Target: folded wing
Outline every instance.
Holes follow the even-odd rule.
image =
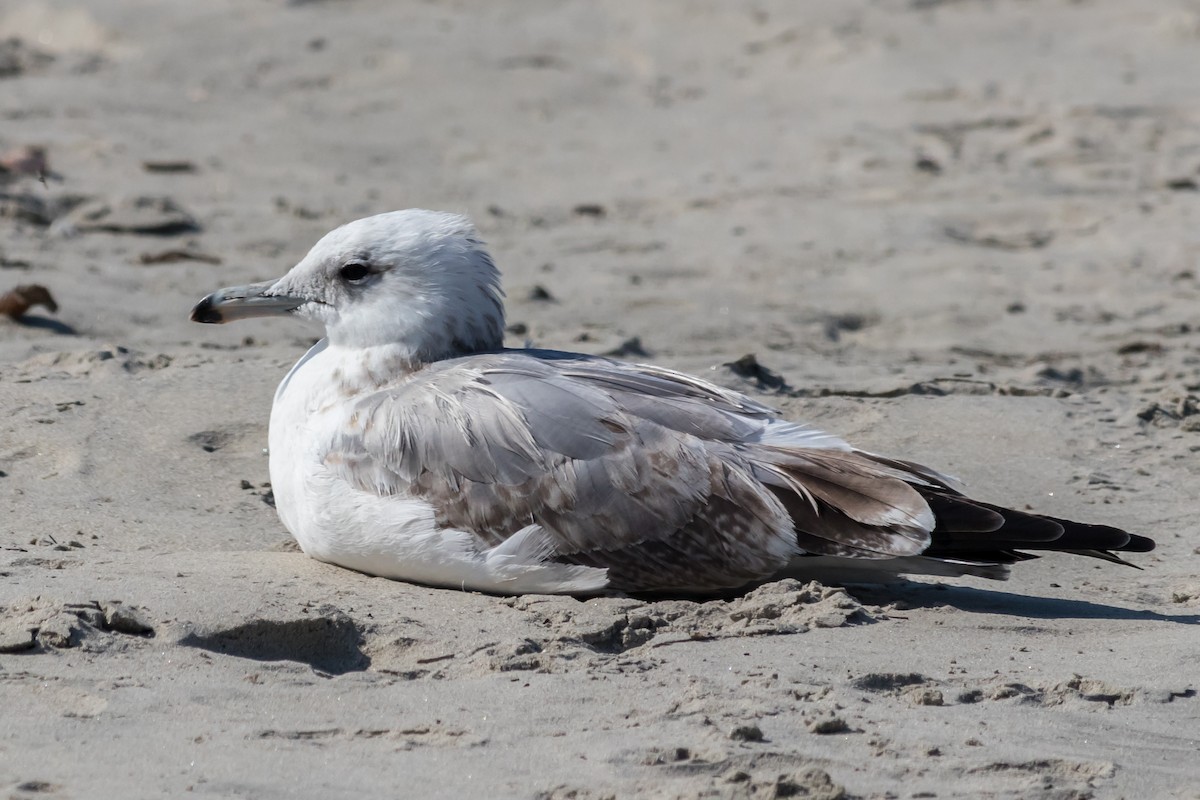
[[[1062,549],[1114,559],[1107,551],[1144,549],[1146,540],[1104,526],[1086,526],[1010,511],[967,499],[945,477],[925,467],[864,453],[819,430],[782,420],[774,410],[734,392],[669,370],[539,351],[510,351],[439,362],[366,396],[353,405],[324,457],[329,468],[364,492],[421,497],[434,506],[440,526],[474,534],[482,548],[497,546],[537,525],[546,535],[537,552],[544,559],[608,569],[609,588],[626,591],[691,591],[730,588],[766,579],[805,555],[878,560],[921,556],[956,561],[1006,564],[1024,557],[1015,548]]]

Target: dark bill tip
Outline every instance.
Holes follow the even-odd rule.
[[[190,316],[190,320],[197,323],[218,324],[225,321],[222,316],[214,301],[214,294],[210,294],[202,299],[191,311]]]
[[[275,281],[266,281],[250,285],[227,287],[216,291],[203,298],[191,311],[190,319],[197,323],[220,324],[247,318],[286,315],[307,302],[304,298],[268,293],[274,287]]]

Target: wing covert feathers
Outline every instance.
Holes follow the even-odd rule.
[[[837,438],[779,418],[774,410],[736,393],[669,370],[533,351],[509,351],[438,362],[361,398],[346,415],[341,434],[324,450],[325,465],[363,492],[420,497],[431,504],[441,527],[474,533],[482,547],[495,547],[532,525],[540,526],[539,558],[608,569],[610,588],[625,591],[691,591],[730,588],[769,578],[803,555],[875,560],[919,558],[974,565],[978,573],[1030,557],[1020,550],[1062,550],[1120,562],[1113,552],[1146,552],[1154,542],[1108,526],[1083,524],[1006,509],[962,496],[952,479],[923,466],[854,450]]]

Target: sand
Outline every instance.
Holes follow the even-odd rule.
[[[59,305],[0,323],[0,795],[17,798],[181,796],[357,798],[1200,797],[1200,539],[1195,528],[1200,419],[1196,257],[1200,252],[1200,9],[1185,0],[1050,2],[910,0],[734,3],[432,2],[257,0],[166,3],[12,0],[0,9],[0,154],[35,145],[0,174],[0,289],[43,284]],[[391,583],[315,562],[295,551],[270,504],[265,429],[274,386],[316,333],[286,319],[207,328],[187,322],[189,306],[214,288],[283,274],[325,230],[361,215],[412,206],[464,211],[476,218],[506,276],[511,342],[607,353],[691,371],[744,390],[875,451],[917,459],[959,476],[983,499],[1131,528],[1161,543],[1135,570],[1059,554],[1022,566],[1008,583],[916,581],[883,590],[775,583],[730,601],[502,598]],[[753,353],[759,372],[725,366]]]

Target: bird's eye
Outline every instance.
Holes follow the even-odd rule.
[[[370,270],[368,266],[364,264],[356,262],[352,262],[344,265],[339,271],[340,277],[346,281],[352,283],[357,283],[362,281],[370,274]]]

